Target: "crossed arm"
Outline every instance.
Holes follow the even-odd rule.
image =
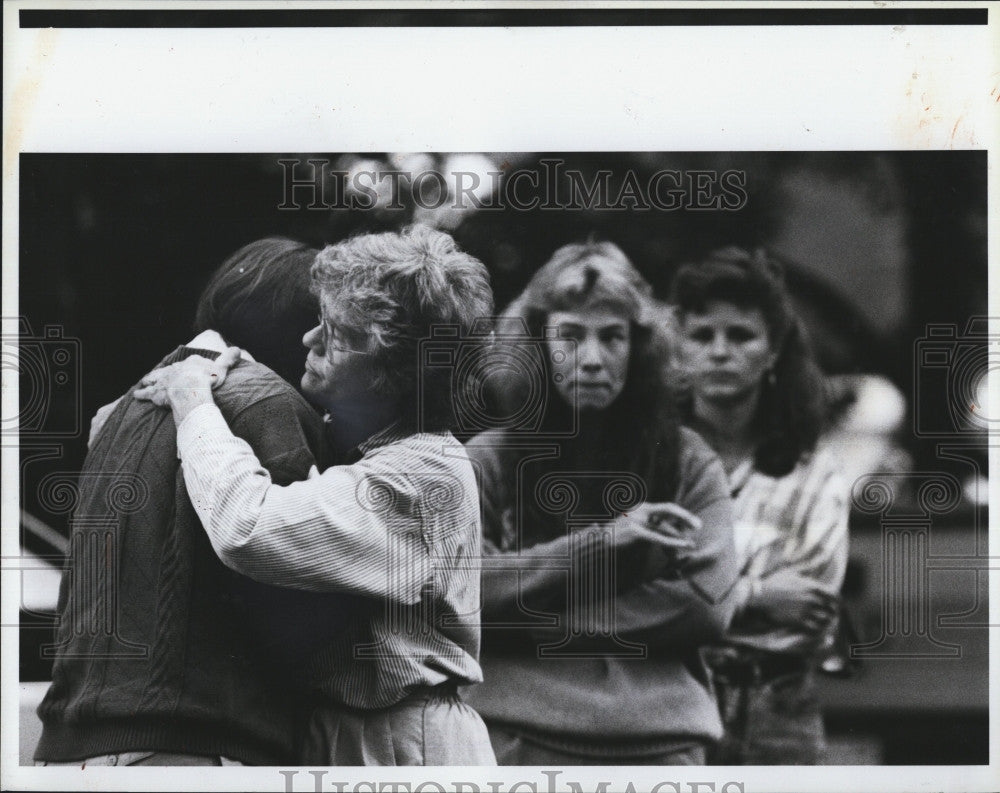
[[[731,533],[731,504],[726,491],[724,474],[717,460],[696,473],[701,480],[682,504],[645,504],[609,524],[576,530],[572,536],[557,530],[555,539],[516,549],[511,547],[509,488],[505,486],[504,473],[489,450],[469,449],[481,465],[481,500],[484,526],[482,591],[484,624],[536,623],[532,616],[539,612],[566,616],[571,592],[593,569],[594,555],[613,549],[616,586],[597,595],[614,601],[593,606],[603,608],[610,605],[615,635],[622,639],[679,649],[698,646],[722,637],[736,603],[732,593],[737,573]],[[539,627],[523,628],[536,643],[558,640],[567,630],[564,625],[555,628]],[[663,535],[649,525],[665,513],[671,515],[674,530]]]

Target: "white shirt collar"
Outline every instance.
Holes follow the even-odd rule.
[[[216,330],[208,329],[199,334],[192,340],[185,345],[190,348],[196,348],[209,350],[221,353],[225,351],[229,346],[221,335]],[[249,352],[245,350],[241,350],[241,357],[246,361],[254,362],[255,360]]]

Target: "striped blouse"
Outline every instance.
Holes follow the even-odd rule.
[[[228,566],[260,582],[305,590],[350,592],[370,597],[378,606],[351,621],[346,639],[311,659],[310,664],[324,671],[323,693],[337,702],[364,709],[390,706],[418,686],[433,686],[450,680],[463,684],[482,681],[479,664],[480,518],[474,473],[464,449],[448,432],[403,435],[388,427],[358,447],[362,456],[355,464],[334,466],[308,480],[284,486],[274,485],[248,445],[233,435],[216,406],[203,405],[190,412],[178,429],[178,451],[190,497],[218,557]]]
[[[745,601],[753,587],[778,571],[789,570],[809,578],[830,595],[838,595],[847,565],[849,493],[836,458],[829,450],[819,447],[811,456],[803,460],[788,474],[782,477],[768,476],[752,468],[752,460],[747,460],[730,474],[730,485],[734,503],[734,537],[741,574],[740,590]],[[823,639],[788,626],[748,624],[738,613],[731,625],[727,640],[738,644],[772,652],[810,652]]]

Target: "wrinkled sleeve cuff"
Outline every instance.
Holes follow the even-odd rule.
[[[177,430],[177,456],[182,459],[214,435],[218,438],[219,429],[223,430],[225,435],[232,435],[230,430],[217,406],[213,403],[201,405],[191,410],[181,423]]]

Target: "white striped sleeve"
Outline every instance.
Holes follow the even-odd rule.
[[[417,603],[434,578],[429,549],[425,539],[413,481],[398,472],[407,468],[390,447],[355,464],[330,468],[319,476],[283,487],[274,485],[248,444],[233,434],[215,405],[203,405],[190,412],[178,429],[178,450],[189,495],[217,555],[227,566],[258,581],[281,586],[316,591],[348,591],[406,604]]]

